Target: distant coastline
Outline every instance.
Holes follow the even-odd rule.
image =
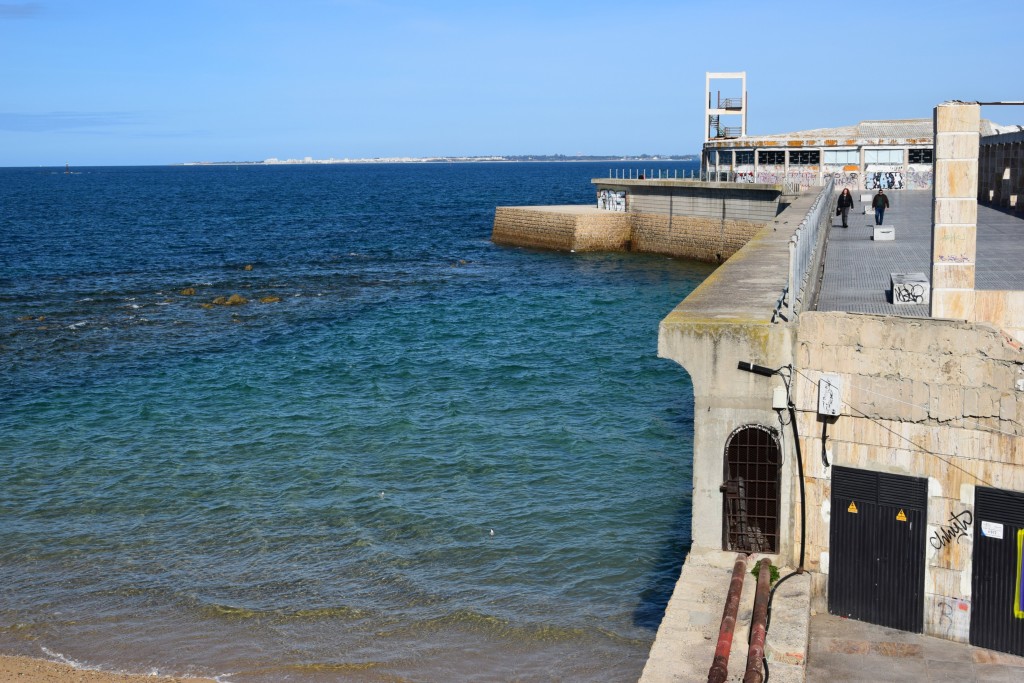
[[[286,159],[270,158],[260,161],[192,161],[175,165],[192,166],[241,165],[283,165],[395,163],[477,163],[500,162],[558,162],[641,161],[699,161],[699,154],[677,155],[626,155],[622,156],[582,155],[513,155],[467,156],[401,157],[341,158],[315,159],[311,157],[300,159]]]

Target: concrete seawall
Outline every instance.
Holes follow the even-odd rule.
[[[763,227],[764,223],[744,220],[634,212],[615,212],[588,206],[534,206],[530,207],[497,207],[491,240],[502,245],[571,251],[627,251],[660,254],[720,264],[735,253]]]

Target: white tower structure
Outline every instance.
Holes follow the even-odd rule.
[[[746,72],[706,72],[706,102],[704,138],[705,142],[720,139],[746,137],[747,103]],[[712,81],[729,81],[724,98],[721,89],[712,94]]]

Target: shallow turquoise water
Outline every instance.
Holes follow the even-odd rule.
[[[43,169],[0,169],[0,388],[0,586],[0,652],[67,658],[113,669],[222,675],[228,681],[313,680],[636,680],[688,543],[693,389],[681,367],[656,357],[657,323],[711,270],[705,265],[653,256],[550,253],[498,247],[488,241],[495,205],[591,202],[590,178],[607,174],[608,165],[563,163],[308,167],[92,168],[71,176]],[[200,304],[237,292],[250,300],[245,306],[206,308]]]

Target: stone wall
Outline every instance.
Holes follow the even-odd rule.
[[[979,165],[978,192],[978,202],[1014,213],[1019,216],[1024,216],[1024,132],[1015,132],[981,138]]]
[[[567,251],[576,249],[580,240],[578,235],[581,231],[587,233],[582,241],[592,250],[603,248],[610,250],[623,250],[629,238],[629,226],[624,214],[608,212],[593,216],[581,211],[569,211],[562,207],[500,207],[496,209],[491,241],[500,244],[535,248]]]
[[[827,427],[826,454],[831,464],[929,479],[929,492],[924,617],[925,633],[966,642],[969,633],[970,615],[973,527],[953,542],[941,543],[942,535],[955,519],[974,515],[974,488],[979,485],[1024,492],[1024,355],[1020,344],[993,326],[974,323],[837,313],[805,313],[800,316],[795,349],[794,392],[805,465],[807,493],[807,568],[811,570],[818,609],[825,610],[828,573],[831,473],[822,463],[822,425],[816,412],[818,380],[823,373],[838,374],[842,382],[843,412]]]
[[[568,251],[630,251],[661,254],[715,263],[720,263],[735,253],[763,227],[762,223],[739,220],[603,211],[590,207],[500,207],[496,209],[492,238],[496,244]]]
[[[644,185],[618,186],[609,184],[605,181],[594,180],[595,185],[600,188],[624,190],[628,192],[630,211],[680,216],[690,216],[717,219],[725,218],[762,224],[772,219],[779,213],[780,189],[774,186],[770,189],[758,189],[745,185],[704,183],[698,186],[670,186],[658,185],[656,181],[649,181]]]
[[[723,456],[728,437],[739,427],[747,425],[779,426],[778,416],[772,408],[772,388],[783,385],[780,378],[767,378],[737,369],[740,362],[750,362],[775,369],[792,363],[795,323],[772,323],[775,302],[789,279],[789,243],[798,225],[810,210],[817,193],[807,193],[796,198],[777,219],[760,231],[673,310],[659,325],[658,356],[675,360],[690,374],[694,395],[694,424],[692,470],[692,520],[691,535],[694,549],[721,549],[723,536],[723,495],[720,490],[724,477]],[[784,435],[785,455],[782,470],[780,501],[794,500],[795,461],[790,452],[792,439]],[[780,557],[789,558],[794,545],[792,509],[783,503],[779,512]],[[790,563],[782,560],[774,562],[780,567]]]
[[[708,262],[720,263],[740,250],[765,224],[738,220],[724,220],[708,218],[640,213],[628,214],[632,220],[631,246],[634,251],[686,257]]]

